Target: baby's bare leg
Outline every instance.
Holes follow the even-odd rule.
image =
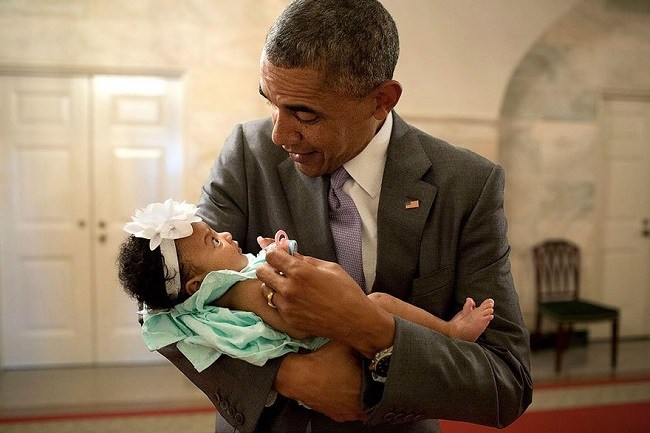
[[[383,308],[394,315],[429,328],[448,336],[469,341],[475,341],[478,337],[485,329],[493,317],[493,309],[494,303],[491,299],[484,301],[477,309],[471,297],[467,299],[462,311],[460,312],[449,322],[439,318],[427,311],[385,293],[377,292],[373,292],[367,296],[378,304]]]
[[[449,323],[451,324],[450,336],[459,339],[474,342],[484,332],[490,322],[494,317],[494,301],[491,299],[486,299],[476,308],[473,298],[467,298],[462,310],[453,317]]]
[[[451,326],[450,323],[437,317],[425,310],[406,302],[386,293],[378,292],[373,292],[367,296],[387,311],[394,315],[434,330],[450,337]]]

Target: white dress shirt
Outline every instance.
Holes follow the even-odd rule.
[[[391,111],[378,132],[363,150],[355,157],[343,165],[350,176],[343,186],[343,190],[352,198],[360,215],[362,224],[362,251],[363,269],[366,287],[363,288],[366,293],[370,292],[375,280],[377,256],[377,217],[380,194],[388,146],[392,130],[393,119]]]

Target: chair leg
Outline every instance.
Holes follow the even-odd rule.
[[[611,351],[611,366],[614,370],[617,365],[617,361],[618,339],[618,317],[613,319],[612,324],[612,338],[611,342],[612,346]]]
[[[538,309],[536,314],[536,318],[535,331],[531,338],[531,351],[535,351],[541,348],[543,339],[542,334],[542,321],[541,314]]]
[[[561,369],[563,353],[566,347],[566,337],[567,333],[564,326],[564,323],[560,322],[558,325],[556,336],[556,347],[555,370],[556,373],[560,373]]]

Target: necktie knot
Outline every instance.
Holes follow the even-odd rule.
[[[345,182],[350,176],[343,166],[331,173],[330,182],[330,188],[337,190],[342,189]]]
[[[342,205],[342,200],[345,201],[351,200],[347,194],[343,190],[343,186],[346,181],[350,176],[343,166],[335,171],[331,173],[330,178],[330,207],[334,209],[339,209]],[[354,205],[347,205],[349,207]]]

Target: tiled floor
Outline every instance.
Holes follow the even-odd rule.
[[[63,412],[93,412],[111,410],[119,411],[132,409],[136,407],[145,410],[150,407],[159,409],[185,407],[212,406],[208,399],[172,365],[163,360],[161,364],[136,366],[68,368],[40,370],[20,370],[0,372],[0,416],[40,414],[55,414]]]
[[[0,371],[0,418],[67,413],[76,413],[156,408],[210,407],[209,401],[173,367],[165,362],[158,365],[110,367]],[[592,343],[586,346],[571,347],[565,356],[563,371],[558,376],[554,372],[554,354],[551,349],[533,353],[532,366],[533,379],[537,388],[531,409],[629,401],[650,401],[650,340],[622,341],[619,350],[619,367],[613,372],[609,366],[609,345],[602,343]],[[580,387],[581,383],[591,385],[588,391]]]
[[[619,345],[617,370],[612,370],[610,366],[611,343],[592,343],[581,346],[573,346],[569,348],[563,357],[562,370],[559,374],[555,374],[555,350],[549,349],[533,352],[531,362],[532,375],[535,382],[544,384],[558,382],[577,381],[593,379],[622,378],[633,376],[650,376],[650,339],[622,341]]]

